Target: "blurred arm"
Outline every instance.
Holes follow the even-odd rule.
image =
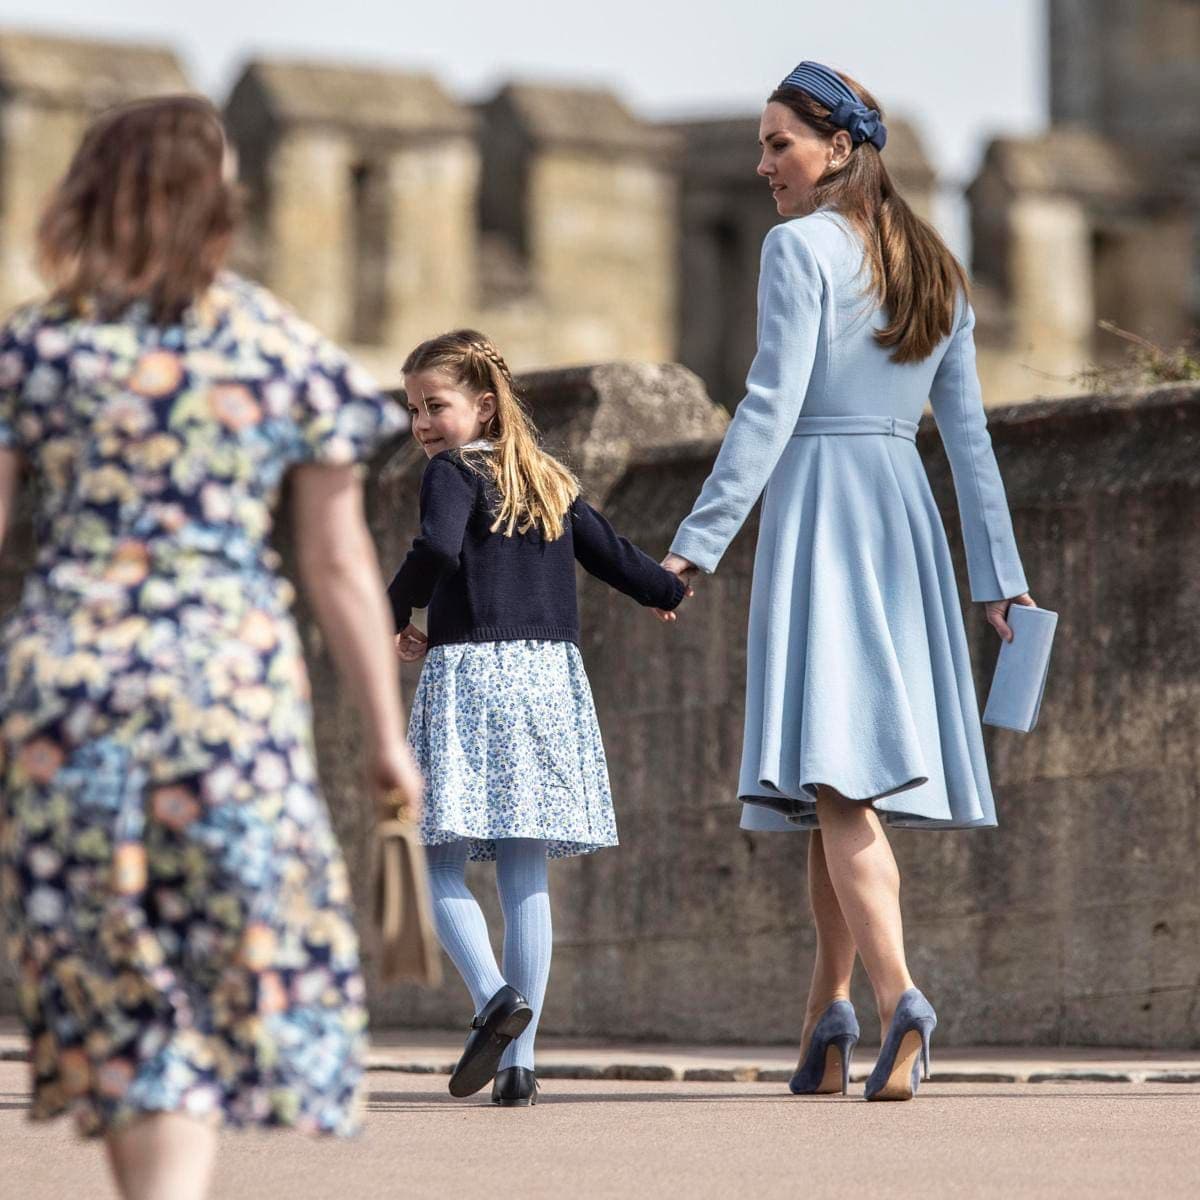
[[[364,520],[361,482],[355,467],[303,466],[295,470],[293,499],[298,545],[298,563],[304,588],[341,678],[365,721],[371,751],[399,742],[403,736],[404,720],[396,662],[391,646],[392,637],[376,553]]]

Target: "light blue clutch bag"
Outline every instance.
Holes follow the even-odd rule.
[[[982,721],[987,724],[1024,732],[1030,732],[1036,725],[1046,681],[1053,640],[1058,617],[1054,611],[1014,604],[1009,607],[1007,621],[1014,634],[1012,641],[1002,643]]]

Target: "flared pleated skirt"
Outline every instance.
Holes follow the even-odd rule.
[[[996,818],[958,593],[945,532],[916,445],[904,435],[834,433],[791,438],[764,494],[749,616],[745,733],[739,788],[745,829],[786,831],[814,827],[817,787],[829,786],[848,799],[870,802],[889,824],[917,828],[969,828],[994,826]]]
[[[551,858],[578,856],[619,844],[604,750],[590,688],[578,646],[562,641],[520,640],[439,645],[429,649],[413,704],[408,738],[427,783],[420,834],[426,845],[465,840],[472,861],[494,861],[498,838],[543,839]]]

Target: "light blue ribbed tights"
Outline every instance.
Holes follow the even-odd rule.
[[[504,919],[503,974],[495,960],[484,915],[464,879],[468,848],[465,839],[426,848],[437,936],[465,981],[477,1013],[506,982],[523,994],[533,1008],[533,1018],[524,1033],[508,1046],[499,1067],[515,1066],[534,1069],[534,1042],[549,973],[552,947],[552,929],[548,887],[546,842],[535,839],[497,838],[496,879]]]

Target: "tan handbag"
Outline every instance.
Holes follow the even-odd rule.
[[[398,789],[384,797],[373,841],[371,886],[374,922],[380,934],[380,977],[385,984],[408,979],[434,988],[440,984],[442,976],[440,949],[434,929],[424,847],[419,840],[416,823],[407,817],[404,793]]]

